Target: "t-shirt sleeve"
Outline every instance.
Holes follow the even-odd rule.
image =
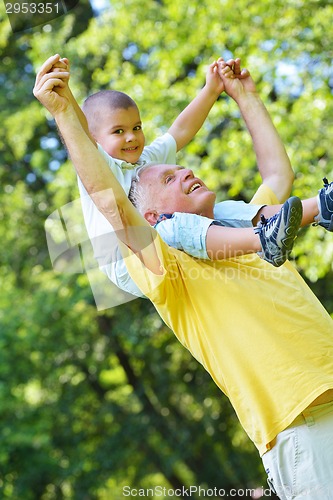
[[[251,204],[260,205],[273,205],[278,204],[280,203],[277,197],[270,187],[262,183],[253,197],[250,202]]]
[[[176,164],[176,157],[177,147],[175,139],[168,133],[164,134],[153,141],[150,145],[145,147],[140,159],[146,163],[150,163],[154,162],[159,163]]]
[[[160,273],[155,273],[150,270],[144,265],[136,254],[123,243],[119,241],[119,245],[124,258],[125,265],[131,277],[143,294],[149,298],[156,305],[164,300],[164,288],[165,280],[168,279],[172,282],[176,289],[178,285],[180,273],[178,262],[175,253],[177,251],[168,246],[161,238],[156,231],[156,236],[151,244],[156,252],[160,262]]]

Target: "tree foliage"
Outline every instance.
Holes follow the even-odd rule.
[[[211,0],[174,3],[169,0],[131,0],[112,2],[96,17],[86,0],[80,0],[79,5],[65,16],[25,32],[13,34],[4,11],[0,19],[0,114],[2,126],[0,132],[1,227],[0,268],[1,284],[0,307],[0,492],[4,499],[120,499],[123,485],[145,488],[161,485],[170,488],[193,485],[226,488],[245,488],[265,484],[258,454],[239,426],[233,410],[206,373],[178,343],[147,301],[142,299],[98,312],[86,274],[57,273],[52,269],[46,245],[44,222],[49,215],[78,196],[76,179],[52,120],[31,94],[36,70],[49,55],[58,53],[71,59],[71,87],[80,103],[88,94],[107,87],[128,92],[137,102],[141,110],[147,142],[163,132],[204,83],[206,65],[218,57],[239,56],[252,73],[290,155],[296,175],[294,193],[303,197],[315,195],[323,176],[333,179],[332,137],[333,133],[333,73],[331,44],[333,6],[326,0],[251,1]],[[234,103],[222,95],[196,139],[179,156],[180,163],[192,166],[220,198],[249,199],[259,182],[251,143]],[[295,264],[329,311],[333,311],[332,265],[333,247],[331,236],[319,227],[302,230],[294,250]]]

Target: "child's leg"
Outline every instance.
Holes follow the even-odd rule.
[[[315,222],[315,218],[319,212],[317,198],[316,196],[306,200],[302,200],[303,211],[303,215],[302,219],[301,226],[302,227],[306,226]],[[267,205],[261,209],[253,220],[253,225],[256,226],[260,220],[261,214],[267,219],[278,213],[281,209],[283,205]]]
[[[303,215],[301,225],[302,227],[314,223],[323,227],[328,231],[333,232],[333,182],[329,183],[327,179],[323,178],[324,187],[319,190],[317,196],[302,201],[303,209]],[[273,205],[271,206],[266,206],[261,209],[253,220],[253,225],[256,226],[262,214],[266,217],[271,217],[281,209],[281,205]]]
[[[315,217],[318,216],[319,211],[317,197],[313,197],[302,201],[303,210],[303,214],[301,223],[301,227],[311,224],[315,222]],[[256,226],[260,220],[262,214],[266,218],[270,218],[281,210],[282,204],[278,205],[267,205],[260,210],[256,216],[252,221],[254,226]]]

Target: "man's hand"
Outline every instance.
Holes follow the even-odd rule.
[[[248,92],[255,91],[255,87],[247,69],[241,69],[241,61],[239,58],[226,61],[221,57],[218,60],[209,65],[206,75],[206,85],[208,89],[218,95],[225,91],[225,83],[222,78],[221,69],[228,67],[232,70],[232,73],[226,69],[226,74],[227,72],[229,78],[233,74],[232,78],[236,78],[240,80],[244,80],[243,86]]]
[[[242,97],[247,94],[256,94],[256,88],[252,78],[248,70],[246,69],[241,69],[241,62],[239,58],[225,61],[221,57],[217,62],[218,66],[217,70],[220,76],[223,81],[225,90],[227,94],[231,97],[237,102]]]
[[[68,88],[69,72],[68,61],[65,59],[61,59],[58,54],[49,58],[42,66],[37,74],[35,84],[33,91],[34,96],[43,104],[55,118],[58,114],[66,110],[70,104],[70,96]]]

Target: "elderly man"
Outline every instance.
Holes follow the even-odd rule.
[[[89,140],[66,94],[64,81],[68,75],[63,71],[48,73],[48,66],[44,65],[37,76],[34,94],[53,113],[77,172],[94,202],[117,232],[128,271],[143,293],[152,301],[160,315],[181,342],[206,369],[231,402],[242,425],[261,455],[271,485],[281,499],[333,499],[333,341],[333,320],[289,262],[276,269],[254,254],[216,261],[196,259],[165,244],[153,228],[131,203],[93,144]],[[262,206],[281,203],[289,196],[293,177],[283,146],[258,95],[245,80],[231,79],[225,82],[226,90],[238,105],[252,137],[263,182],[251,202]],[[194,213],[211,215],[216,196],[201,182],[195,179],[191,171],[177,166],[155,166],[144,168],[138,180],[149,202],[149,213],[153,213],[167,188],[170,200],[182,201],[184,211],[190,204]],[[201,187],[191,192],[183,187],[196,181]],[[174,181],[170,185],[162,182],[165,174],[173,176]]]

